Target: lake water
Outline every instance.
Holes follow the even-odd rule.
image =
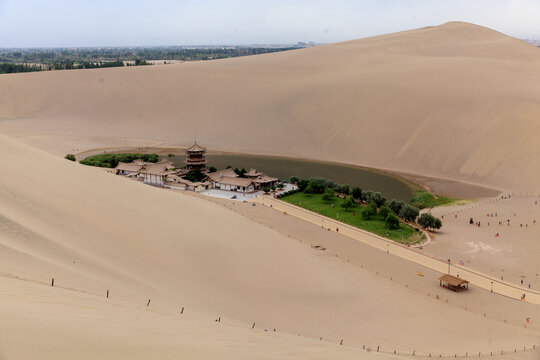
[[[409,202],[412,196],[414,189],[411,185],[395,177],[374,171],[353,166],[326,163],[314,161],[262,156],[228,154],[226,155],[207,155],[207,164],[221,170],[228,166],[241,169],[255,168],[269,175],[283,180],[294,176],[307,179],[314,177],[326,178],[340,184],[347,184],[351,187],[358,186],[363,190],[380,191],[388,200],[393,198]],[[185,157],[180,154],[169,159],[178,167],[184,166]]]

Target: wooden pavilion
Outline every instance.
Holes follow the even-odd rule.
[[[469,281],[463,279],[459,277],[453,276],[448,274],[444,274],[439,278],[440,284],[440,286],[444,287],[456,292],[460,290],[467,289],[468,289],[468,287]]]

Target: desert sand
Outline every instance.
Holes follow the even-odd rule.
[[[538,191],[538,136],[534,129],[540,110],[540,50],[503,34],[471,24],[451,24],[312,48],[241,58],[153,67],[139,67],[3,75],[0,82],[0,284],[0,359],[71,358],[268,358],[393,358],[410,356],[467,356],[505,353],[507,358],[538,358],[532,346],[539,343],[540,307],[501,296],[475,286],[460,295],[439,287],[437,272],[265,206],[206,199],[156,188],[62,159],[63,154],[98,149],[189,145],[195,138],[213,150],[292,156],[349,163],[483,185],[522,193],[507,200],[488,199],[464,206],[432,210],[445,218],[444,227],[422,251],[429,255],[466,260],[465,266],[497,276],[504,267],[505,280],[519,285],[522,278],[538,289],[536,255],[540,252],[534,220],[539,214],[530,191]],[[509,218],[512,226],[493,228],[498,219],[485,216],[492,211]],[[479,228],[467,224],[471,215],[483,224]],[[312,244],[326,246],[326,251],[313,250]]]
[[[384,266],[385,272],[402,273],[406,267],[411,289],[404,288],[403,284],[382,279],[370,271],[316,251],[304,244],[217,204],[187,195],[152,187],[69,161],[1,135],[1,166],[7,175],[0,179],[2,267],[3,277],[9,278],[11,299],[21,296],[20,309],[13,312],[1,331],[15,336],[31,326],[38,333],[40,324],[49,328],[31,347],[21,349],[20,344],[3,336],[1,347],[8,359],[16,355],[26,358],[54,350],[60,352],[63,346],[53,339],[65,332],[90,332],[104,352],[108,347],[97,339],[104,336],[97,330],[93,314],[102,306],[110,306],[104,298],[107,289],[117,299],[138,310],[132,312],[115,302],[119,312],[127,312],[118,320],[125,331],[124,340],[115,347],[119,355],[128,356],[136,349],[129,340],[147,336],[147,341],[135,341],[150,348],[160,333],[151,330],[160,323],[142,329],[130,326],[151,298],[150,306],[176,317],[182,306],[207,322],[193,331],[201,331],[220,316],[246,331],[254,321],[259,329],[275,329],[286,336],[299,334],[311,340],[321,337],[334,345],[345,339],[348,345],[355,348],[380,346],[387,351],[451,354],[496,351],[532,346],[536,343],[537,329],[523,327],[524,316],[533,310],[524,308],[508,324],[499,316],[485,318],[459,306],[427,296],[426,291],[440,291],[435,273],[430,275],[431,280],[414,291],[417,266],[396,258]],[[42,300],[58,314],[53,320],[48,317],[28,318],[24,309],[44,306]],[[486,298],[480,301],[495,312],[497,301],[513,301],[498,296],[496,302]],[[482,297],[492,295],[477,288],[466,296]],[[371,260],[389,255],[372,249]],[[169,346],[183,349],[181,340]],[[109,308],[99,315],[106,319],[108,312],[115,311]],[[178,332],[192,331],[179,324]],[[300,340],[290,346],[307,346]],[[55,288],[50,288],[51,278],[55,278]],[[328,233],[321,232],[319,238],[328,238]],[[75,322],[66,312],[81,320]],[[523,352],[522,356],[532,356],[532,352]],[[32,161],[33,166],[19,166]],[[162,320],[172,326],[169,318]]]
[[[195,138],[211,149],[217,150],[292,156],[349,163],[451,179],[472,181],[505,189],[524,191],[538,190],[539,165],[536,160],[540,139],[535,127],[540,111],[540,49],[492,30],[471,24],[454,22],[439,26],[291,51],[215,61],[191,62],[173,65],[3,75],[0,84],[0,131],[18,136],[64,155],[72,149],[100,147],[98,139],[117,142],[122,147],[131,137],[166,144],[189,145]],[[66,137],[68,141],[59,146],[59,137]],[[93,144],[88,144],[88,135],[95,136]],[[136,147],[139,140],[129,140]]]

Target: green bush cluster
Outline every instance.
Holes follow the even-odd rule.
[[[159,156],[156,154],[154,154],[124,153],[126,154],[102,154],[90,156],[80,161],[80,163],[85,165],[99,167],[114,168],[121,162],[129,163],[137,159],[143,160],[143,161],[155,163],[159,160]]]
[[[76,161],[76,158],[74,154],[67,154],[65,157],[65,159],[72,161]]]

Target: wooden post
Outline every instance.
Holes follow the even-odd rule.
[[[413,350],[412,356],[416,355],[415,354],[415,350]]]
[[[147,306],[148,307],[150,303],[151,299],[148,299]]]
[[[377,348],[377,352],[379,352],[379,345]]]
[[[54,278],[52,278],[51,285],[53,288],[54,286]]]
[[[254,329],[255,325],[255,321],[252,326],[252,329]]]
[[[106,297],[109,298],[109,290],[107,290]]]
[[[184,307],[182,307],[180,314],[183,314],[184,310]]]
[[[343,345],[343,339],[341,339],[340,344],[341,345]]]

